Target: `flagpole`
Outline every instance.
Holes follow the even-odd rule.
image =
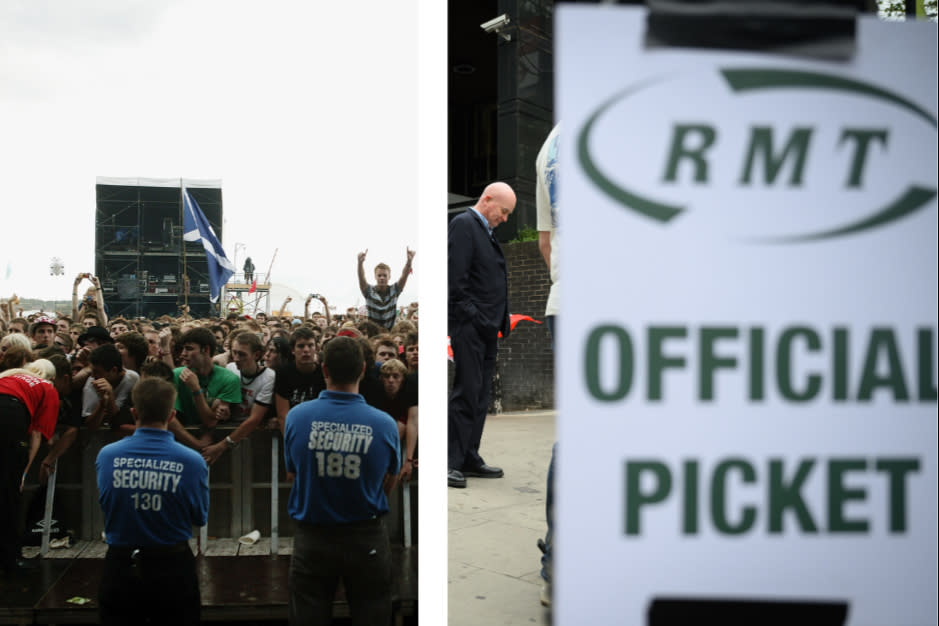
[[[187,274],[187,266],[185,234],[185,220],[184,216],[185,206],[183,179],[180,176],[180,213],[181,235],[182,261],[183,271],[179,283],[182,287],[183,291],[183,306],[188,308],[188,291],[186,285],[188,281]]]

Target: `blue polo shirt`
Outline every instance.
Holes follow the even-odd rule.
[[[170,432],[155,428],[137,428],[133,435],[103,447],[96,458],[97,483],[100,503],[105,516],[106,543],[113,546],[140,547],[175,544],[192,538],[192,526],[203,526],[207,521],[209,501],[208,468],[202,457],[196,452],[176,442]]]
[[[396,423],[389,415],[367,404],[360,394],[325,390],[314,400],[300,404],[291,409],[286,417],[284,454],[286,470],[296,475],[288,501],[288,511],[293,519],[317,525],[336,525],[373,519],[389,511],[383,484],[386,474],[397,474],[400,470],[400,444]]]

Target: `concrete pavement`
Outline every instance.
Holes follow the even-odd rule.
[[[555,411],[530,411],[492,415],[487,418],[480,452],[487,463],[504,469],[506,475],[501,479],[467,478],[467,489],[448,489],[448,626],[511,626],[550,625],[550,612],[540,605],[540,553],[535,542],[545,534],[545,482],[552,446],[555,440]]]

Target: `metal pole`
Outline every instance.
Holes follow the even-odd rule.
[[[183,180],[181,176],[180,181],[180,213],[181,235],[181,247],[182,263],[183,269],[179,284],[183,286],[183,306],[188,306],[188,291],[185,287],[185,278],[187,275],[187,267],[185,233],[185,221],[184,217],[185,205]]]
[[[270,278],[272,267],[278,251],[278,248],[275,248],[269,267],[267,274],[264,279],[264,284],[270,284]],[[254,311],[251,315],[256,316],[258,308],[258,305],[260,301],[260,297],[257,297],[255,304]],[[270,292],[268,288],[267,294],[269,299]],[[268,311],[264,311],[268,314],[270,313],[269,309]]]
[[[272,433],[271,444],[271,555],[277,555],[278,551],[279,529],[279,479],[278,481],[279,457],[278,439],[276,433]]]
[[[45,556],[49,551],[53,506],[57,472],[57,458],[53,463],[52,470],[48,479],[41,541],[40,555]]]
[[[404,541],[404,547],[407,548],[412,545],[411,528],[411,516],[410,493],[410,480],[402,484],[402,497]]]

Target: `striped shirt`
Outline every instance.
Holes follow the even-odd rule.
[[[363,292],[366,302],[368,318],[380,326],[390,330],[394,325],[397,315],[397,300],[400,294],[397,283],[389,283],[386,294],[380,294],[374,285],[369,285],[367,291]]]

